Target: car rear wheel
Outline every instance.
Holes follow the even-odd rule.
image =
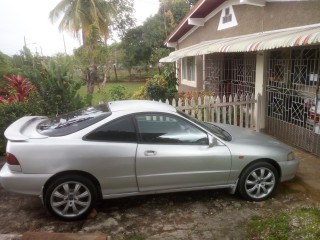
[[[246,199],[252,201],[261,201],[266,199],[270,197],[276,189],[277,185],[278,185],[279,179],[278,173],[274,166],[268,163],[259,162],[250,166],[244,170],[240,177],[239,181],[238,190],[241,196]]]
[[[45,206],[49,212],[51,214],[61,219],[69,221],[83,219],[88,215],[95,204],[97,199],[97,190],[93,183],[85,177],[78,175],[68,175],[55,179],[48,187],[46,191],[44,200]]]

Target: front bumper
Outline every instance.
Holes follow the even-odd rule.
[[[18,193],[25,194],[34,195],[38,196],[41,195],[42,188],[47,180],[53,175],[49,174],[26,174],[19,172],[12,172],[9,168],[7,162],[2,168],[0,172],[0,182],[3,188],[8,191]]]
[[[300,161],[298,158],[294,158],[296,159],[290,161],[278,162],[280,166],[281,170],[281,177],[280,181],[282,182],[285,181],[290,180],[295,177],[295,175],[299,166]]]

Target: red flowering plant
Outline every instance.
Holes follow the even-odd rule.
[[[29,80],[21,76],[12,75],[11,77],[10,77],[6,75],[2,76],[8,81],[5,84],[5,88],[1,89],[0,90],[0,102],[6,103],[15,101],[18,102],[22,102],[26,100],[28,98],[31,91],[34,90],[34,87]]]

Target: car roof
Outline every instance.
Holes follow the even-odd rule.
[[[113,101],[108,103],[109,108],[111,112],[122,111],[133,111],[131,110],[138,111],[150,111],[171,112],[175,112],[177,111],[174,107],[170,105],[165,103],[147,100],[124,100],[122,101]]]

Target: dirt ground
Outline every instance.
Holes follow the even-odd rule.
[[[19,239],[24,232],[29,231],[63,232],[104,233],[114,239],[166,239],[243,239],[246,223],[251,217],[256,215],[261,216],[268,215],[279,211],[304,207],[320,207],[319,198],[304,186],[300,179],[296,178],[284,184],[280,184],[273,198],[259,203],[253,203],[242,200],[239,196],[230,194],[223,190],[198,191],[192,192],[151,195],[140,197],[131,197],[119,199],[105,200],[97,206],[95,215],[83,221],[71,222],[62,222],[48,215],[43,207],[39,198],[9,193],[0,187],[0,239]]]

